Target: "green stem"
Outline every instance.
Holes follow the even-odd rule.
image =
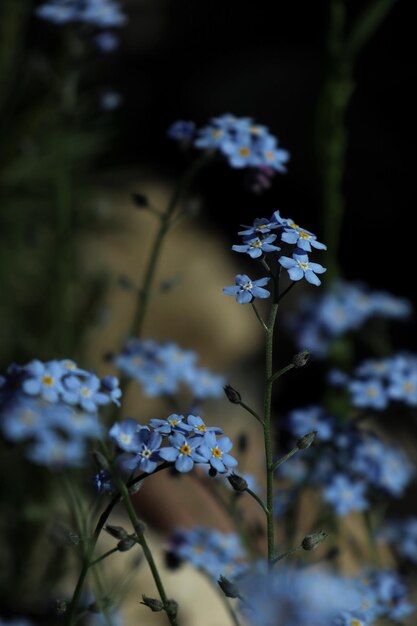
[[[112,554],[119,551],[117,547],[116,547],[109,550],[99,557],[93,561],[92,560],[89,564],[89,567],[93,567],[94,566]]]
[[[296,366],[292,363],[289,364],[276,372],[271,378],[270,382],[272,383],[287,372],[294,368]]]
[[[273,472],[285,462],[298,452],[301,449],[297,446],[296,446],[286,454],[277,460],[273,465]]]
[[[262,424],[263,424],[263,421],[261,417],[250,407],[243,402],[241,401],[240,400],[239,405],[243,408],[254,417],[255,417],[256,420]]]
[[[272,376],[273,356],[273,342],[275,322],[278,310],[278,302],[272,305],[268,322],[268,331],[266,337],[265,364],[265,380],[264,403],[264,417],[263,421],[266,473],[266,479],[267,537],[268,561],[271,567],[273,563],[275,547],[274,530],[273,505],[273,477],[274,473],[273,458],[273,449],[271,421],[272,388],[273,384],[271,380]]]
[[[245,492],[252,496],[251,497],[255,499],[261,507],[268,517],[269,511],[262,499],[254,492],[251,489],[247,488],[246,488]]]
[[[252,300],[251,304],[252,308],[254,311],[256,316],[262,327],[265,332],[268,332],[268,329],[264,321],[260,315],[255,305]]]
[[[127,486],[118,478],[117,484],[120,494],[136,535],[138,543],[142,547],[143,553],[149,567],[165,611],[171,626],[177,626],[177,622],[176,617],[169,605],[168,599],[157,567],[150,549],[147,543],[146,538],[142,529],[141,524],[136,514]]]
[[[219,597],[221,597],[224,606],[234,626],[241,626],[241,624],[239,620],[235,611],[231,605],[229,600],[228,599],[220,589]]]
[[[165,210],[160,216],[160,223],[159,228],[156,234],[152,249],[144,275],[142,286],[138,293],[138,298],[136,312],[132,324],[130,334],[133,337],[140,337],[142,333],[144,321],[146,316],[151,295],[157,266],[165,237],[171,226],[171,222],[172,216],[180,200],[186,193],[192,181],[196,174],[207,162],[207,155],[204,155],[193,162],[177,185],[171,198]]]
[[[284,553],[278,556],[273,560],[273,564],[275,564],[279,561],[293,554],[299,550],[302,549],[302,545],[301,544],[296,547],[291,549]]]

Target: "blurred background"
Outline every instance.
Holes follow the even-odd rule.
[[[414,193],[411,86],[414,72],[410,9],[406,2],[377,2],[385,12],[363,43],[350,69],[341,68],[328,31],[336,42],[355,27],[364,12],[364,2],[349,1],[341,24],[330,24],[332,12],[344,6],[342,2],[278,3],[273,13],[265,3],[226,2],[195,3],[190,0],[129,0],[122,5],[129,21],[115,31],[120,41],[114,52],[100,52],[94,42],[95,30],[51,23],[34,15],[38,3],[27,0],[3,0],[1,7],[1,130],[2,144],[0,168],[1,306],[1,338],[3,367],[12,360],[25,361],[37,354],[40,358],[80,350],[85,332],[105,317],[101,299],[110,282],[106,271],[87,270],[80,249],[86,232],[90,242],[100,240],[104,231],[122,227],[118,212],[109,208],[115,196],[127,205],[132,191],[172,185],[191,157],[166,138],[166,128],[176,119],[194,120],[200,127],[212,116],[227,112],[252,117],[259,123],[267,125],[291,154],[287,175],[277,175],[270,189],[261,195],[249,193],[242,173],[219,163],[206,170],[195,183],[194,192],[204,230],[223,240],[225,247],[235,243],[238,226],[277,209],[331,244],[323,207],[323,124],[323,99],[330,80],[339,80],[345,114],[345,167],[341,184],[346,206],[337,254],[342,275],[417,301],[412,270],[414,264],[412,232],[408,233]],[[409,327],[403,328],[400,339],[409,347],[415,347],[416,338]],[[132,267],[131,278],[137,281],[137,273]]]
[[[58,24],[38,17],[34,12],[44,3],[27,0],[0,0],[0,319],[1,371],[11,362],[70,357],[103,375],[111,369],[107,354],[116,351],[129,333],[143,268],[156,226],[151,215],[132,200],[132,194],[145,194],[152,206],[164,207],[177,180],[196,153],[167,138],[167,128],[177,119],[192,120],[201,128],[210,117],[227,113],[249,117],[267,126],[291,156],[286,174],[278,174],[264,193],[253,192],[246,173],[217,160],[197,176],[187,200],[190,218],[170,235],[157,278],[164,291],[151,306],[143,335],[176,341],[184,348],[198,350],[202,364],[244,385],[247,394],[257,399],[263,336],[248,309],[221,295],[222,286],[233,284],[236,272],[251,272],[252,263],[229,249],[237,240],[238,227],[278,210],[312,232],[330,248],[317,261],[330,268],[323,284],[338,276],[406,297],[417,308],[413,230],[415,146],[412,134],[415,106],[411,94],[415,76],[414,41],[410,2],[383,0],[258,3],[214,0],[204,3],[191,0],[127,0],[121,4],[127,22],[113,29]],[[414,316],[384,328],[386,343],[398,349],[417,350]],[[326,393],[325,367],[313,361],[302,383],[303,403],[318,401]],[[300,396],[299,379],[289,377],[280,388],[279,410],[284,413]],[[134,406],[136,417],[157,415],[154,402],[134,394],[123,407],[127,415]],[[298,348],[288,328],[279,333],[279,363],[284,366]],[[46,480],[44,474],[34,486],[26,522],[44,521],[35,504]],[[4,486],[10,513],[24,498],[25,485]],[[103,29],[117,36],[115,48],[104,50],[96,38]],[[300,285],[288,299],[287,315],[296,308],[299,296],[316,288]],[[398,414],[394,425],[407,434],[415,425]],[[11,542],[24,544],[25,525],[13,529]],[[22,549],[21,560],[15,558],[13,579],[21,572],[26,555]],[[3,469],[15,465],[8,450],[3,459]],[[369,355],[363,341],[356,357]],[[221,404],[222,416],[233,411]]]

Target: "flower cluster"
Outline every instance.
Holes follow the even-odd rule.
[[[417,563],[417,517],[411,516],[403,519],[393,519],[386,523],[378,534],[378,538],[384,541],[392,546],[397,554],[413,563]]]
[[[127,19],[126,15],[122,12],[117,0],[48,0],[36,8],[35,13],[39,18],[61,25],[76,22],[95,28],[104,29],[121,27],[126,23]],[[111,52],[117,48],[119,43],[118,37],[112,32],[107,30],[98,32],[94,39],[96,45],[99,50],[106,53]]]
[[[203,572],[216,582],[221,575],[231,580],[242,574],[247,568],[247,556],[240,542],[238,535],[234,533],[225,533],[215,530],[202,527],[195,527],[191,529],[178,529],[170,538],[165,550],[168,564],[179,565],[182,561],[187,562]]]
[[[196,366],[197,356],[196,352],[183,350],[174,343],[159,343],[151,339],[145,340],[130,339],[122,348],[121,352],[113,357],[113,361],[116,366],[124,375],[134,379],[139,382],[145,395],[152,397],[177,394],[182,385],[189,391],[193,399],[198,401],[203,399],[222,396],[225,381],[222,376],[214,374],[207,369]]]
[[[318,286],[321,282],[317,275],[323,273],[327,270],[319,264],[310,261],[308,255],[313,249],[325,250],[326,246],[317,240],[315,235],[301,227],[289,218],[282,218],[279,211],[275,211],[270,219],[264,218],[256,218],[251,226],[247,225],[237,233],[242,237],[242,244],[233,245],[231,250],[249,255],[253,259],[266,260],[278,263],[278,269],[285,268],[291,281],[299,281],[304,279],[311,284]],[[222,290],[228,295],[235,295],[238,303],[243,304],[250,303],[256,298],[269,298],[270,292],[264,288],[271,278],[266,276],[254,281],[246,275],[237,274],[235,278],[235,286],[226,287]],[[281,249],[285,246],[291,256],[283,255]],[[269,265],[272,273],[273,266]]]
[[[379,411],[386,409],[391,402],[398,402],[411,407],[417,406],[417,355],[403,353],[389,358],[381,359],[370,359],[365,361],[358,366],[351,377],[339,372],[333,372],[329,379],[331,383],[345,386],[349,393],[351,402],[354,407]]]
[[[195,464],[203,464],[209,471],[211,475],[224,474],[238,465],[236,459],[228,453],[233,445],[231,440],[225,436],[217,436],[222,433],[222,429],[217,427],[208,427],[200,416],[194,415],[187,416],[172,414],[166,420],[154,419],[150,420],[150,424],[145,426],[139,424],[136,420],[129,418],[114,424],[109,431],[109,435],[120,451],[117,458],[118,466],[123,470],[132,474],[137,471],[148,473],[154,472],[159,462],[164,461],[171,463],[179,473],[185,473],[191,471]]]
[[[392,497],[401,497],[414,475],[413,467],[403,451],[382,441],[378,436],[362,430],[353,424],[347,425],[339,424],[320,407],[312,406],[290,412],[286,419],[286,426],[290,433],[297,437],[310,428],[315,429],[321,442],[321,446],[306,451],[302,458],[281,467],[280,474],[286,476],[296,482],[306,481],[311,484],[322,487],[322,498],[332,506],[337,515],[343,516],[353,510],[365,511],[370,505],[370,499],[374,493],[383,493]]]
[[[197,130],[193,122],[177,121],[168,129],[168,137],[183,142],[192,142],[197,149],[216,150],[225,157],[232,168],[251,168],[263,171],[268,175],[277,172],[283,173],[287,171],[285,166],[289,159],[289,152],[278,147],[279,143],[277,138],[271,134],[266,126],[255,123],[253,119],[248,117],[238,117],[228,114],[217,117],[211,118],[210,123]]]
[[[309,350],[315,357],[324,358],[328,353],[332,342],[339,337],[351,331],[358,330],[370,319],[376,317],[383,317],[388,319],[399,320],[409,317],[411,313],[411,305],[408,300],[396,297],[384,291],[371,291],[364,284],[340,281],[332,285],[331,290],[314,296],[306,296],[300,303],[299,312],[291,317],[288,324],[293,330],[298,347]]]
[[[111,403],[119,404],[121,393],[117,378],[108,375],[101,379],[92,373],[81,369],[71,360],[56,360],[45,362],[34,360],[23,366],[13,365],[9,367],[5,376],[0,377],[0,430],[6,440],[14,443],[25,442],[29,444],[26,451],[27,458],[36,463],[53,467],[60,466],[75,466],[85,464],[87,441],[101,436],[103,431],[98,418],[98,408]]]
[[[268,572],[262,563],[239,578],[236,585],[247,602],[241,604],[240,609],[251,626],[286,626],[291,623],[300,626],[370,626],[376,618],[401,619],[413,610],[407,600],[407,590],[398,575],[390,571],[370,572],[358,579],[342,577],[334,572],[318,568],[284,567]]]

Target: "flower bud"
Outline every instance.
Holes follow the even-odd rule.
[[[118,542],[117,547],[119,551],[124,552],[130,550],[136,543],[136,541],[135,537],[130,535],[124,539],[122,539]]]
[[[231,386],[231,385],[227,384],[223,387],[227,398],[230,402],[236,404],[240,404],[241,402],[241,397],[240,393],[236,390]]]
[[[237,585],[230,581],[224,576],[220,576],[219,580],[217,581],[219,585],[226,597],[232,598],[236,598],[240,597],[239,591]]]
[[[154,612],[158,612],[162,610],[163,610],[163,604],[160,600],[152,598],[149,597],[143,594],[142,597],[142,602],[139,602],[142,604],[148,607]]]
[[[171,599],[168,599],[166,603],[166,611],[168,615],[175,618],[177,614],[178,610],[178,604],[175,600]]]
[[[245,492],[248,486],[248,484],[246,480],[242,477],[237,474],[233,473],[231,473],[231,474],[227,476],[228,481],[235,491],[240,492]]]
[[[292,363],[296,369],[297,368],[304,367],[308,362],[310,358],[310,353],[307,349],[298,353],[293,357],[292,362]]]
[[[107,532],[113,537],[119,540],[124,540],[129,536],[128,532],[123,528],[124,527],[107,524],[103,529]]]
[[[310,534],[304,537],[301,545],[304,550],[312,550],[314,549],[327,538],[328,534],[323,531],[318,531],[318,532]]]
[[[305,435],[297,441],[297,446],[300,450],[303,449],[310,447],[315,440],[317,432],[318,431],[312,431],[312,432]]]

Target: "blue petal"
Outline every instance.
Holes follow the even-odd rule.
[[[291,280],[296,281],[301,280],[304,276],[304,271],[298,266],[296,266],[289,269],[288,268],[288,273],[291,279]]]
[[[184,455],[180,454],[175,464],[175,467],[179,472],[184,473],[190,471],[193,467],[194,463],[191,457],[189,456]]]
[[[226,469],[224,465],[221,460],[215,457],[212,457],[210,460],[211,465],[219,472],[222,473],[226,471]]]
[[[178,449],[171,447],[164,447],[166,448],[162,448],[159,452],[159,456],[163,459],[167,461],[172,462],[176,460],[179,455],[179,453]]]
[[[289,269],[295,266],[296,265],[296,261],[292,258],[284,256],[281,256],[279,260],[280,265],[286,269]]]
[[[238,303],[243,304],[250,303],[253,298],[252,293],[246,290],[241,290],[241,292],[237,295],[236,299]]]
[[[260,287],[254,287],[252,290],[253,296],[257,298],[267,298],[270,296],[270,292],[267,290]]]
[[[321,283],[320,279],[316,276],[313,271],[309,270],[306,270],[305,275],[306,280],[310,283],[314,285],[319,286]]]

